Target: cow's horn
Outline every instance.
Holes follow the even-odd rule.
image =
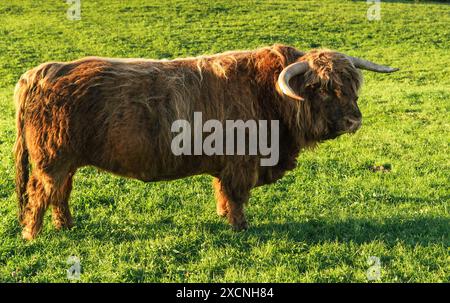
[[[376,72],[383,73],[390,73],[400,70],[397,68],[392,68],[388,66],[379,65],[375,63],[359,58],[348,56],[347,57],[353,62],[354,66],[358,68]]]
[[[307,71],[309,67],[307,62],[298,62],[291,64],[282,70],[278,78],[278,85],[283,94],[289,97],[299,101],[303,101],[304,99],[295,93],[289,84],[289,81],[295,76],[303,73]]]

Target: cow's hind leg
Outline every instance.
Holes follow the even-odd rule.
[[[62,185],[59,191],[59,197],[54,199],[51,201],[52,205],[52,213],[53,223],[56,229],[68,228],[69,230],[73,226],[73,222],[68,202],[69,200],[70,193],[72,189],[72,181],[73,173],[70,173],[65,180]]]
[[[24,226],[22,234],[23,238],[27,240],[31,240],[38,234],[42,227],[44,215],[46,210],[49,206],[59,204],[54,201],[65,201],[68,196],[66,178],[62,177],[58,177],[47,173],[39,169],[34,169],[31,178],[28,183],[27,191],[28,197],[28,203],[25,208],[22,222]],[[59,207],[60,212],[65,221],[67,221],[68,210],[63,207]]]

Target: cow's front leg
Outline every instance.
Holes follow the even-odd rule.
[[[226,217],[228,213],[228,199],[222,189],[222,187],[221,182],[219,178],[214,178],[213,181],[213,186],[215,193],[216,205],[216,209],[218,216],[222,217]]]
[[[234,231],[240,231],[248,229],[248,224],[244,212],[244,206],[249,200],[251,189],[256,185],[257,177],[256,170],[249,169],[250,171],[244,171],[237,169],[238,173],[231,176],[224,176],[220,178],[221,192],[225,201],[226,213],[228,220]]]
[[[247,230],[248,228],[248,223],[245,216],[244,211],[244,205],[248,199],[249,198],[245,199],[234,199],[229,201],[228,206],[229,207],[227,216],[228,220],[232,227],[234,231],[240,231]]]

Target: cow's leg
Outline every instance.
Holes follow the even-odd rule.
[[[24,227],[22,233],[23,239],[30,240],[34,238],[40,230],[42,226],[44,214],[50,203],[49,190],[51,188],[45,174],[40,171],[35,169],[32,174],[27,186],[28,202],[24,210],[23,218],[23,222]]]
[[[59,178],[51,175],[39,169],[34,169],[27,188],[28,199],[28,203],[24,211],[23,222],[24,227],[22,233],[23,238],[27,240],[31,240],[38,234],[42,227],[44,215],[46,210],[50,205],[54,205],[56,201],[63,201],[66,193],[62,191],[63,190],[66,178]]]
[[[228,213],[228,200],[224,192],[223,193],[221,182],[219,178],[214,178],[213,181],[213,185],[215,193],[216,203],[216,208],[217,214],[221,217],[226,217]]]
[[[52,202],[52,213],[53,223],[56,229],[71,228],[73,225],[72,217],[70,211],[69,204],[68,204],[70,193],[72,189],[72,180],[73,172],[67,177],[60,190],[59,199],[54,199],[50,202]]]
[[[244,204],[246,203],[246,199],[244,198],[238,199],[238,198],[230,201],[229,206],[228,216],[228,220],[232,227],[234,231],[238,231],[247,230],[248,228],[248,223],[245,216],[244,211]]]
[[[257,176],[256,172],[250,168],[247,172],[245,169],[241,170],[237,169],[233,171],[240,173],[235,173],[231,176],[223,176],[221,179],[221,189],[227,201],[227,215],[229,223],[232,225],[233,230],[239,231],[248,229],[248,224],[244,212],[244,206],[249,200],[251,190],[255,185],[257,180],[256,176]]]

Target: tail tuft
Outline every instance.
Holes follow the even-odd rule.
[[[16,188],[16,193],[19,204],[19,221],[22,222],[25,208],[28,202],[27,191],[27,186],[29,178],[29,165],[28,150],[26,144],[24,129],[24,120],[25,106],[28,93],[28,84],[24,75],[19,81],[16,86],[14,96],[16,108],[16,119],[17,135],[14,148],[15,168],[16,174],[15,178]]]

